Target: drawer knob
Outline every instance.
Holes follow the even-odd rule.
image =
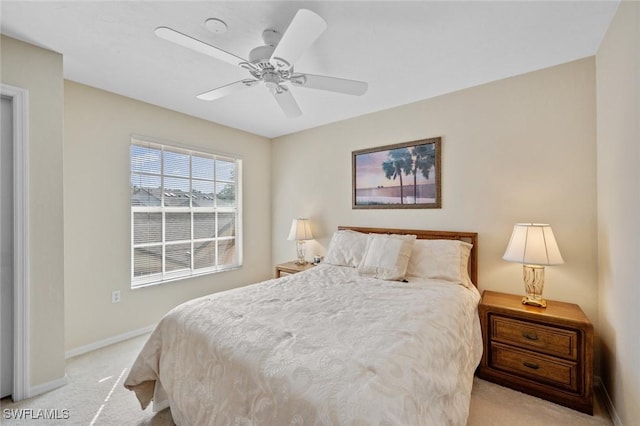
[[[530,368],[536,370],[540,368],[538,364],[533,363],[529,362],[523,362],[523,365],[528,368]]]
[[[538,340],[538,335],[535,333],[526,332],[522,332],[522,336],[529,340],[536,341]]]

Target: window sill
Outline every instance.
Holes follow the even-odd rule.
[[[164,284],[180,281],[187,279],[199,277],[226,272],[238,270],[242,268],[242,264],[213,270],[209,270],[204,272],[185,274],[187,275],[181,275],[166,277],[165,278],[147,282],[142,280],[138,281],[133,281],[130,288],[133,290],[144,289],[144,288],[153,287]]]

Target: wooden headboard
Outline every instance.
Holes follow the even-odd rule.
[[[469,261],[469,274],[473,283],[477,288],[478,284],[477,278],[478,272],[478,234],[474,232],[440,231],[420,230],[405,229],[385,228],[358,227],[350,226],[338,226],[338,230],[350,230],[365,233],[396,234],[403,234],[416,235],[418,239],[444,239],[459,240],[473,244],[471,251]]]

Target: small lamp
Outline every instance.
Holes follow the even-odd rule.
[[[310,227],[309,219],[304,218],[293,219],[288,238],[288,240],[296,240],[297,258],[296,264],[303,265],[307,263],[305,259],[305,249],[304,245],[306,241],[313,239]]]
[[[542,297],[544,285],[544,265],[555,265],[564,263],[550,225],[546,224],[526,223],[517,223],[514,227],[508,246],[503,257],[504,260],[521,263],[523,264],[523,273],[526,295],[522,300],[523,304],[546,307],[546,302]]]

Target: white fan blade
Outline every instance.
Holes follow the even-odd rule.
[[[157,36],[164,39],[179,45],[228,63],[238,66],[241,62],[246,62],[246,60],[213,46],[167,27],[159,27],[154,30],[154,32]]]
[[[364,94],[368,88],[368,83],[360,81],[339,78],[309,74],[293,75],[290,82],[296,86],[307,88],[330,91],[359,96]]]
[[[270,61],[277,68],[288,68],[292,66],[306,50],[325,30],[327,26],[326,22],[319,16],[313,12],[305,9],[300,9],[295,15],[272,54]]]
[[[258,80],[242,80],[223,86],[219,87],[210,91],[197,95],[197,99],[208,101],[212,101],[252,86],[258,83]]]
[[[300,116],[302,113],[295,99],[289,90],[282,90],[279,92],[275,90],[271,90],[272,94],[287,117],[292,118]]]

